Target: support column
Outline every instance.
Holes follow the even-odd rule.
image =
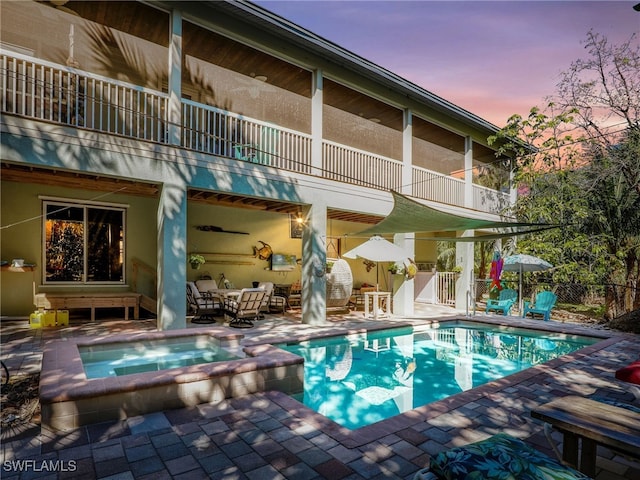
[[[412,174],[412,142],[413,138],[412,127],[412,111],[406,108],[403,112],[402,155],[403,166],[402,173],[402,184],[398,190],[402,193],[408,195],[412,194],[413,175]],[[413,279],[399,278],[394,278],[392,284],[393,292],[393,311],[394,315],[410,316],[414,314],[415,287]],[[415,259],[415,233],[394,234],[394,243],[404,249],[410,258]]]
[[[473,302],[472,296],[474,277],[474,242],[456,242],[456,265],[462,267],[462,271],[456,283],[456,292],[455,305],[456,309],[471,313]],[[465,177],[464,202],[464,206],[468,208],[473,208],[473,142],[471,137],[467,136],[465,140],[464,169]],[[461,236],[465,237],[474,235],[474,230],[468,230],[463,232]]]
[[[170,16],[170,37],[168,65],[168,92],[169,96],[167,116],[168,124],[168,142],[173,145],[181,145],[181,87],[182,65],[182,16],[180,11],[172,10]]]
[[[322,151],[323,129],[323,77],[322,70],[314,70],[312,77],[311,121],[311,135],[312,139],[311,150],[311,157],[312,173],[317,174],[322,171]]]
[[[402,184],[398,189],[399,192],[406,195],[411,195],[412,193],[413,178],[412,171],[412,142],[413,138],[412,127],[412,111],[409,109],[404,109],[403,114],[402,152],[402,159],[403,163],[402,174]]]
[[[326,324],[326,246],[327,224],[327,208],[325,203],[319,199],[310,206],[304,208],[305,226],[303,230],[302,243],[302,323],[314,325]]]
[[[182,184],[171,184],[165,183],[162,187],[159,200],[157,225],[158,231],[157,239],[158,259],[157,312],[157,326],[158,330],[186,328],[186,259],[187,217],[187,201],[186,186]]]
[[[415,293],[414,280],[405,278],[396,285],[397,290],[393,292],[393,315],[410,316],[414,315],[414,307]],[[410,258],[415,258],[415,233],[402,233],[394,235],[394,243],[401,247],[406,251]]]

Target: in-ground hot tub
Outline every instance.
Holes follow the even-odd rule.
[[[303,358],[268,345],[240,348],[240,340],[244,337],[223,327],[195,331],[192,329],[117,335],[106,338],[89,337],[50,342],[44,347],[40,384],[40,399],[42,415],[42,424],[54,430],[69,430],[87,424],[120,419],[163,410],[218,402],[224,399],[262,391],[273,390],[289,393],[302,390],[303,376]],[[175,350],[175,345],[191,344],[203,352],[198,360],[188,360],[176,363],[166,352]],[[95,374],[95,368],[83,363],[83,358],[109,359],[110,366],[97,368],[105,374]],[[125,362],[112,352],[128,350],[144,361]],[[148,352],[155,352],[157,358],[149,357]]]

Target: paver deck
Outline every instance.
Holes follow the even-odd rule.
[[[416,471],[428,464],[430,456],[444,449],[477,441],[499,432],[510,433],[549,455],[554,455],[544,434],[542,424],[530,416],[531,409],[563,395],[602,396],[630,402],[634,400],[627,385],[614,378],[614,371],[640,357],[640,336],[607,331],[613,338],[548,363],[353,432],[347,431],[279,392],[265,392],[217,403],[155,413],[119,421],[90,425],[69,432],[57,433],[32,425],[2,431],[1,475],[3,479],[57,478],[146,479],[303,479],[411,479]],[[14,374],[40,371],[42,346],[47,340],[156,329],[154,320],[99,320],[95,322],[72,318],[71,326],[57,329],[29,330],[24,322],[5,321],[2,325],[2,358]],[[348,328],[361,328],[368,324],[361,312],[344,316],[328,317],[327,325],[302,325],[295,316],[269,316],[244,332],[247,342],[272,341],[295,335],[310,335]],[[599,446],[596,478],[600,480],[640,478],[640,461],[626,458]],[[426,318],[465,317],[449,308],[419,307],[415,318],[384,320],[393,326],[396,321],[421,323]],[[589,327],[546,322],[578,333],[593,332]],[[507,321],[515,326],[530,325],[534,321],[508,317]],[[498,318],[482,314],[472,318],[482,321]],[[555,432],[552,439],[560,445],[563,436]]]

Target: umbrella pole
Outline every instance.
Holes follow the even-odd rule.
[[[519,267],[519,312],[522,317],[523,311],[523,302],[522,291],[523,293],[522,286],[523,268],[521,264]]]

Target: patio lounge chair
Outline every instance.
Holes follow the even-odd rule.
[[[489,311],[494,310],[496,313],[501,312],[503,316],[509,315],[512,307],[516,302],[518,297],[518,293],[512,289],[504,289],[500,291],[499,299],[489,299],[487,302],[485,313],[489,313]]]
[[[195,281],[196,288],[197,286],[198,291],[203,292],[216,292],[219,288],[216,281],[212,279],[199,279]]]
[[[301,285],[300,281],[295,281],[291,286],[290,292],[288,298],[288,302],[290,307],[297,306],[297,307],[301,306]]]
[[[550,291],[542,291],[536,295],[534,303],[527,301],[524,302],[524,307],[522,316],[523,318],[527,316],[527,314],[531,313],[533,319],[537,313],[537,315],[542,315],[545,321],[549,321],[551,311],[555,304],[557,299],[557,295]]]
[[[431,458],[430,467],[419,471],[414,475],[414,480],[461,480],[482,478],[486,480],[510,478],[527,479],[558,479],[567,480],[590,479],[586,475],[536,450],[520,440],[505,434],[496,434],[488,439],[442,452]]]
[[[252,322],[260,318],[260,309],[266,295],[266,291],[262,288],[246,288],[241,290],[237,297],[229,296],[225,298],[224,305],[225,317],[229,322],[229,326],[236,328],[249,328],[254,326]]]
[[[274,282],[259,282],[258,287],[264,289],[266,293],[261,306],[260,312],[264,313],[268,313],[270,311],[270,307],[271,299],[273,295],[274,287]],[[261,318],[265,317],[261,314]]]
[[[200,292],[195,283],[193,282],[187,282],[187,304],[194,314],[191,323],[215,323],[215,319],[214,316],[220,312],[222,307],[222,303],[221,299],[217,294],[210,292]]]
[[[273,293],[270,300],[269,307],[270,311],[275,311],[285,313],[289,306],[288,298],[289,298],[291,290],[291,285],[275,285]]]

